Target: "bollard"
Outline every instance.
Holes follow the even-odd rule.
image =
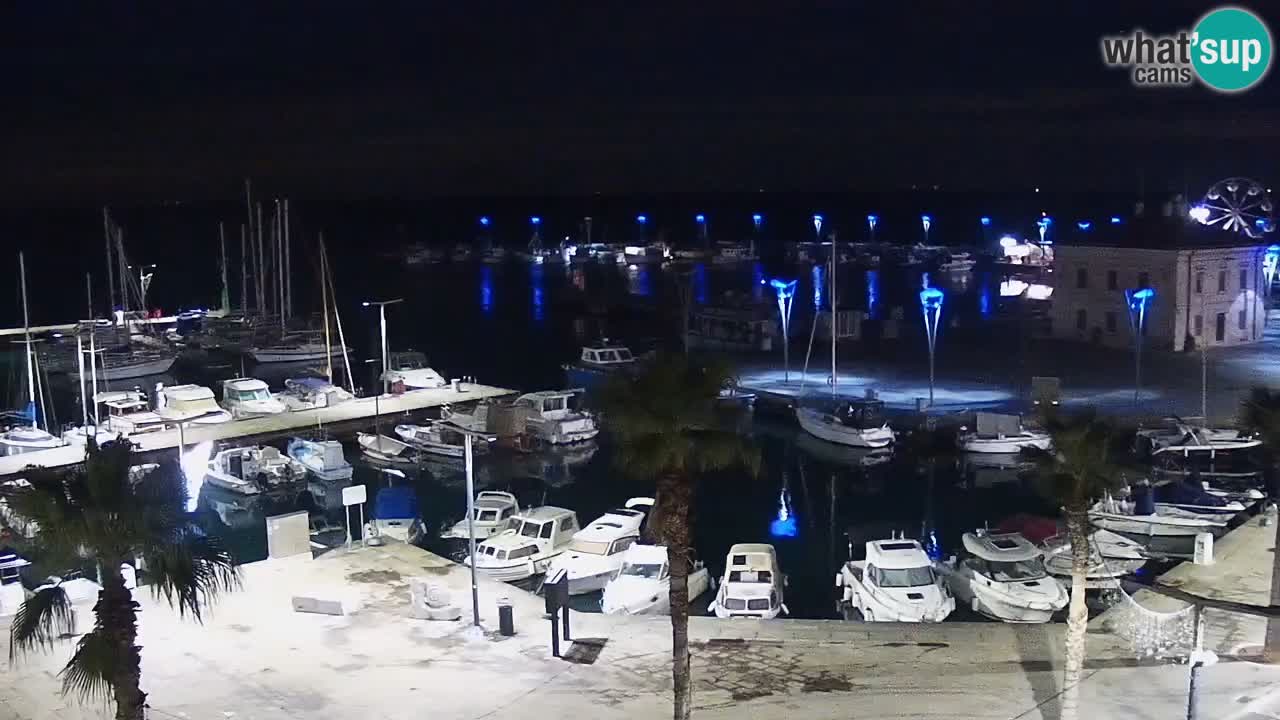
[[[514,628],[513,607],[509,599],[504,597],[498,599],[499,631],[500,635],[507,637],[514,636],[515,632]]]

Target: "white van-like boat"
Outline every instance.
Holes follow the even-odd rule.
[[[328,482],[349,481],[353,475],[353,466],[346,460],[342,444],[335,440],[312,441],[299,438],[291,438],[287,446],[286,455],[300,463],[317,479]]]
[[[482,491],[477,494],[473,504],[475,516],[470,524],[465,516],[440,534],[442,539],[470,540],[469,527],[471,528],[477,541],[482,541],[506,529],[512,516],[519,512],[519,504],[515,496],[509,492],[495,491]]]
[[[305,480],[307,469],[302,463],[280,453],[276,448],[269,446],[222,449],[209,460],[205,483],[244,495],[257,494]]]
[[[885,448],[892,444],[896,436],[883,417],[883,401],[866,399],[842,402],[832,414],[811,408],[797,407],[795,411],[800,425],[808,433],[822,440],[852,447],[867,448]]]
[[[601,600],[601,611],[606,614],[645,615],[662,615],[670,613],[670,571],[666,547],[634,544],[623,554],[621,569],[606,583]],[[701,561],[693,562],[688,577],[688,596],[691,601],[709,590],[712,583],[709,571]]]
[[[1053,445],[1049,433],[1025,428],[1018,416],[994,413],[978,412],[976,416],[976,428],[973,432],[962,427],[958,440],[961,449],[966,452],[977,453],[997,453],[1002,454],[1017,453],[1026,448],[1048,450]]]
[[[836,577],[836,584],[843,594],[837,606],[847,620],[856,613],[867,622],[942,622],[955,608],[955,600],[935,570],[932,562],[918,541],[911,539],[869,540],[865,545],[865,560],[847,560]]]
[[[160,388],[161,406],[155,411],[159,416],[169,422],[190,422],[198,425],[217,424],[230,421],[234,418],[231,413],[219,406],[211,389],[207,387],[193,384],[184,384]]]
[[[515,401],[515,407],[523,411],[525,423],[525,432],[537,441],[554,445],[582,442],[596,437],[599,432],[595,415],[580,408],[585,391],[581,389],[558,391],[543,391],[522,395]]]
[[[708,609],[720,618],[753,618],[772,619],[787,612],[783,595],[785,579],[781,572],[774,546],[766,544],[733,544],[730,549],[726,561],[726,569],[716,596]]]
[[[568,549],[557,557],[549,566],[548,575],[554,575],[560,570],[566,570],[570,595],[584,594],[601,590],[622,566],[624,552],[639,540],[640,530],[647,513],[636,508],[651,508],[654,502],[653,498],[631,498],[623,508],[610,510],[574,534]]]
[[[287,408],[281,401],[272,396],[268,386],[264,381],[254,378],[234,378],[223,381],[223,405],[236,420],[274,415],[286,412]]]
[[[554,559],[568,547],[578,529],[576,514],[572,510],[551,506],[542,506],[520,512],[511,518],[507,529],[481,542],[478,547],[475,560],[477,570],[496,580],[514,582],[544,573]]]
[[[963,544],[968,556],[957,562],[955,558],[937,564],[937,568],[959,603],[965,604],[976,612],[1005,622],[1024,623],[1047,623],[1055,613],[1066,606],[1069,596],[1060,583],[1048,575],[1042,559],[1042,551],[1018,533],[992,533],[977,531],[963,534]]]

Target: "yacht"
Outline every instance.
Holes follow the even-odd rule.
[[[1133,574],[1147,563],[1148,559],[1142,546],[1116,533],[1099,529],[1092,532],[1089,537],[1089,556],[1085,589],[1102,589],[1118,587],[1119,578]],[[1072,583],[1072,545],[1065,533],[1046,538],[1041,544],[1046,570],[1063,584],[1069,591]]]
[[[382,380],[391,384],[402,383],[406,389],[429,389],[446,387],[449,383],[438,372],[427,366],[425,355],[419,352],[410,350],[392,353],[390,360],[390,369],[384,373]]]
[[[595,438],[599,432],[595,416],[581,408],[584,391],[580,390],[544,391],[522,395],[515,401],[515,407],[523,411],[526,433],[542,443],[554,445],[577,443]]]
[[[1216,536],[1224,534],[1229,516],[1199,516],[1173,513],[1167,510],[1162,512],[1157,506],[1149,487],[1144,485],[1134,486],[1129,500],[1115,498],[1108,494],[1096,503],[1089,511],[1090,522],[1096,527],[1115,532],[1139,536],[1190,537],[1206,532]]]
[[[774,546],[766,544],[733,544],[730,549],[726,561],[726,568],[716,596],[707,609],[720,618],[751,618],[772,619],[788,611],[783,601],[784,577],[781,573]]]
[[[809,408],[797,407],[795,412],[800,425],[808,433],[820,439],[852,447],[871,448],[884,448],[892,444],[896,437],[883,415],[883,402],[875,399],[845,401],[839,404],[834,412],[828,413]]]
[[[574,534],[568,549],[553,560],[547,572],[551,576],[559,570],[566,570],[571,596],[603,590],[605,584],[621,569],[623,553],[639,540],[640,529],[647,512],[635,508],[653,508],[653,498],[632,498],[622,508],[610,510]]]
[[[274,396],[290,411],[302,411],[334,406],[352,399],[352,394],[322,378],[303,377],[286,379],[284,391]]]
[[[160,406],[156,411],[159,416],[170,422],[189,422],[201,425],[227,422],[233,419],[232,414],[219,406],[211,389],[207,387],[193,384],[185,384],[165,387],[161,387],[158,394]]]
[[[918,541],[909,539],[869,540],[865,545],[865,560],[847,560],[836,577],[836,587],[842,589],[842,598],[838,603],[838,608],[847,620],[856,613],[867,622],[942,622],[955,608],[955,600],[935,570],[932,562]]]
[[[419,457],[418,452],[410,445],[385,435],[368,433],[357,433],[357,442],[360,446],[363,454],[372,460],[383,463],[411,465],[417,462]]]
[[[234,378],[223,381],[223,406],[237,419],[261,417],[283,413],[288,409],[282,402],[272,396],[267,384],[261,380],[253,378]]]
[[[399,439],[424,453],[452,458],[463,458],[465,454],[465,435],[443,422],[433,422],[425,425],[405,424],[397,424],[393,430]],[[477,441],[473,446],[473,454],[477,455],[487,451],[487,443]]]
[[[623,553],[621,568],[606,584],[601,599],[601,611],[606,614],[641,615],[662,615],[670,613],[670,573],[668,553],[666,547],[634,544]],[[711,587],[710,573],[702,562],[694,561],[687,578],[688,596],[691,601],[707,592]]]
[[[563,365],[570,384],[585,387],[597,385],[615,373],[628,373],[635,370],[638,361],[628,347],[604,339],[600,343],[582,347],[580,356],[577,362]]]
[[[1052,441],[1048,433],[1025,428],[1018,416],[994,413],[978,412],[976,416],[976,428],[973,432],[962,426],[958,439],[961,448],[964,452],[1010,454],[1019,452],[1025,448],[1048,450],[1052,445]]]
[[[519,512],[519,503],[512,493],[497,491],[480,491],[473,502],[474,518],[470,524],[465,516],[440,534],[442,539],[469,540],[472,536],[468,528],[474,530],[474,536],[477,541],[482,541],[506,529],[512,516]]]
[[[578,528],[576,515],[573,511],[553,506],[542,506],[522,511],[511,518],[506,529],[478,544],[475,562],[477,569],[492,579],[513,582],[544,573],[554,559],[568,548]]]
[[[286,455],[304,466],[306,470],[319,480],[330,482],[350,481],[353,475],[353,466],[346,460],[342,444],[335,440],[312,441],[301,438],[291,438],[287,444]]]
[[[1062,585],[1048,575],[1043,562],[1042,551],[1018,533],[989,533],[984,530],[963,534],[963,546],[968,556],[958,562],[955,558],[937,564],[937,569],[959,603],[967,604],[973,611],[1005,622],[1028,623],[1045,623],[1068,603],[1068,595]]]
[[[205,481],[210,485],[246,495],[269,491],[305,480],[307,468],[300,462],[280,453],[276,448],[269,446],[222,449],[208,461],[208,470]]]
[[[408,544],[416,543],[423,535],[423,525],[416,493],[412,487],[407,485],[395,485],[379,489],[375,494],[372,515],[372,524],[377,536],[391,539]]]

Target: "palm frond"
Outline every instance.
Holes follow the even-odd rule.
[[[11,662],[18,654],[26,653],[39,647],[48,647],[63,635],[73,632],[75,627],[75,611],[60,584],[38,590],[21,604],[14,616],[10,631],[10,658]]]
[[[1023,456],[1034,462],[1042,491],[1073,512],[1084,512],[1098,497],[1123,482],[1123,473],[1115,460],[1132,440],[1132,431],[1122,430],[1099,418],[1091,410],[1077,415],[1052,415],[1045,418],[1045,426],[1053,441],[1052,450],[1044,451],[1028,448],[1023,451]]]
[[[158,599],[162,597],[171,605],[177,608],[181,616],[189,614],[197,621],[202,621],[204,608],[213,602],[221,592],[233,590],[240,586],[240,576],[231,555],[216,539],[184,530],[170,543],[152,548],[143,555],[151,578],[153,595]]]
[[[105,700],[109,699],[114,685],[113,680],[114,674],[123,664],[126,659],[121,657],[118,645],[110,640],[99,627],[82,637],[77,644],[75,653],[60,672],[63,694],[74,694],[82,700],[100,699]]]

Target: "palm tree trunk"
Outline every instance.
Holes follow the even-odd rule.
[[[690,535],[689,518],[692,492],[688,478],[681,474],[668,474],[659,479],[659,494],[664,500],[662,511],[662,531],[667,548],[670,577],[669,596],[672,634],[673,720],[687,720],[691,717],[692,695],[688,627],[690,602],[688,586],[688,577],[690,566]]]
[[[1067,510],[1067,527],[1072,556],[1071,584],[1066,637],[1066,658],[1061,705],[1061,720],[1074,720],[1078,715],[1079,687],[1083,673],[1088,612],[1085,600],[1087,575],[1089,564],[1088,525],[1087,510]]]
[[[118,648],[116,657],[121,659],[111,679],[116,707],[116,720],[143,720],[146,695],[140,688],[140,648],[136,645],[137,629],[137,605],[119,570],[119,563],[112,569],[105,562],[102,576],[103,587],[95,610],[99,624],[103,631]]]
[[[1280,618],[1272,616],[1267,619],[1263,656],[1266,662],[1280,665]],[[1270,594],[1270,603],[1272,607],[1280,606],[1280,518],[1277,518],[1273,553],[1272,554],[1273,561]]]

